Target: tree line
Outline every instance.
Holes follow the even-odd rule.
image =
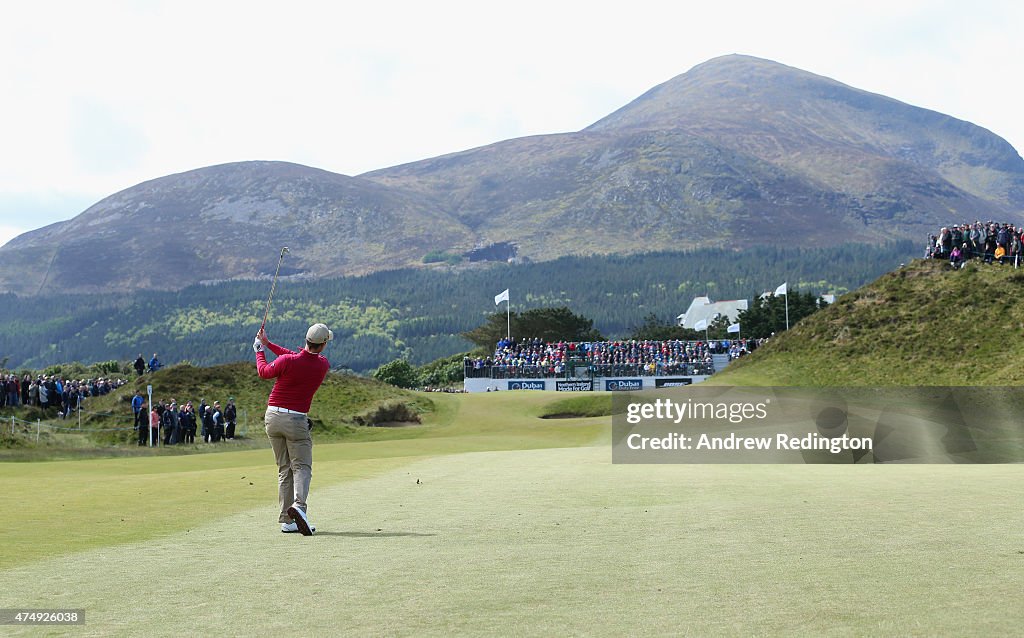
[[[880,244],[852,244],[829,247],[753,247],[740,251],[720,248],[617,256],[568,257],[530,264],[450,265],[382,272],[364,276],[278,283],[268,325],[270,337],[286,347],[301,347],[301,336],[310,321],[325,321],[335,330],[336,341],[331,347],[331,362],[364,373],[399,357],[418,365],[471,349],[474,343],[463,335],[485,324],[497,310],[492,297],[509,287],[513,312],[523,313],[535,308],[567,308],[593,320],[593,329],[607,338],[626,338],[652,317],[663,327],[686,309],[694,296],[707,295],[715,299],[754,298],[788,280],[790,290],[816,294],[852,290],[909,260],[917,250],[910,240]],[[103,294],[63,294],[29,297],[0,294],[0,359],[7,358],[9,367],[41,368],[58,363],[126,360],[158,353],[165,362],[188,361],[200,366],[250,358],[250,343],[261,319],[270,281],[235,281],[191,286],[179,291],[143,291]],[[795,296],[789,300],[792,323]]]

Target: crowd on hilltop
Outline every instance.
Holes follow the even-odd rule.
[[[1018,263],[1024,253],[1024,228],[1008,223],[984,222],[977,221],[972,224],[966,223],[941,228],[938,235],[929,235],[925,253],[925,258],[948,259],[954,268],[961,268],[969,259],[979,259],[984,263]]]
[[[129,382],[120,378],[108,378],[70,379],[59,374],[50,375],[26,373],[22,375],[0,372],[0,408],[35,407],[40,408],[47,412],[54,409],[59,417],[66,418],[77,410],[84,409],[87,398],[105,395]],[[155,352],[147,364],[140,353],[132,365],[139,376],[147,372],[155,372],[163,367]]]
[[[594,342],[548,342],[534,338],[521,340],[503,339],[498,342],[493,356],[482,358],[465,358],[464,363],[466,376],[500,378],[560,377],[579,374],[579,365],[583,365],[591,376],[621,376],[708,375],[714,372],[712,354],[726,354],[732,359],[748,353],[757,347],[757,341],[745,339],[698,341],[676,340],[657,341],[647,340],[625,340]]]
[[[103,378],[74,380],[62,378],[58,375],[34,375],[26,373],[20,378],[15,374],[0,375],[0,381],[3,391],[0,395],[0,407],[38,407],[44,410],[55,409],[60,417],[64,418],[84,406],[88,398],[105,395],[126,383],[126,380]]]
[[[207,406],[205,398],[201,400],[197,409],[190,400],[179,405],[174,399],[159,401],[147,411],[141,392],[136,392],[132,400],[132,408],[139,445],[156,444],[160,442],[164,445],[187,444],[194,443],[197,431],[204,442],[213,443],[234,438],[237,418],[237,409],[233,398],[229,398],[226,405],[222,407],[219,400]]]
[[[148,406],[140,391],[136,391],[131,401],[131,412],[139,445],[162,443],[168,445],[183,443],[194,443],[197,433],[206,442],[214,443],[235,438],[237,408],[232,397],[222,408],[220,400],[209,405],[202,398],[196,408],[190,400],[179,405],[175,400],[154,401],[154,405]],[[129,383],[121,378],[70,379],[59,375],[0,373],[0,408],[22,408],[33,407],[42,409],[45,416],[67,418],[79,410],[88,411],[87,402],[90,397],[101,397]],[[150,372],[158,370],[161,366],[155,354],[147,367]]]

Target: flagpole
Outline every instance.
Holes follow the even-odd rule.
[[[775,296],[782,295],[786,296],[785,303],[786,330],[788,331],[789,327],[788,300],[788,282],[785,282],[775,290]]]
[[[511,341],[510,316],[510,308],[511,304],[510,297],[510,292],[508,288],[506,290],[496,295],[494,299],[495,305],[500,305],[500,301],[505,301],[507,305],[506,309],[507,315],[507,331],[506,336],[507,340]]]

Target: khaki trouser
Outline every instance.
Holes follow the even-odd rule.
[[[265,414],[265,425],[267,434],[271,442],[279,472],[279,498],[280,510],[279,523],[292,523],[292,518],[286,511],[293,505],[307,512],[307,500],[311,478],[312,450],[312,440],[305,415],[276,412],[268,409]]]

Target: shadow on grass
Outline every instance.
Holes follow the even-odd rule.
[[[332,536],[354,538],[369,538],[392,537],[429,537],[436,536],[436,534],[428,534],[409,532],[339,532],[317,531],[314,536]]]

